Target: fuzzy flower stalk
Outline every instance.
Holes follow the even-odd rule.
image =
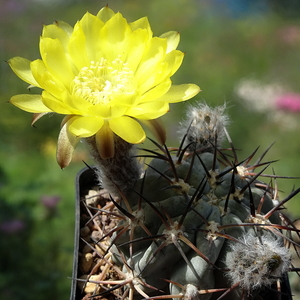
[[[33,61],[17,56],[7,61],[16,75],[33,87],[37,87],[42,90],[41,94],[22,94],[13,96],[9,101],[21,109],[34,114],[32,125],[45,114],[54,112],[66,116],[62,120],[57,149],[57,161],[62,169],[70,163],[74,149],[81,138],[85,138],[93,147],[92,151],[97,161],[114,158],[118,150],[114,144],[126,143],[130,145],[139,144],[145,140],[146,135],[142,125],[148,126],[161,141],[165,141],[165,131],[157,119],[169,111],[169,104],[188,100],[197,94],[201,89],[195,84],[173,85],[170,78],[178,70],[185,54],[177,49],[180,37],[178,32],[173,31],[167,32],[158,37],[154,37],[148,20],[144,17],[130,23],[120,13],[116,13],[106,6],[99,11],[97,15],[93,15],[87,12],[73,27],[63,21],[57,21],[53,24],[44,26],[39,44],[41,58]]]

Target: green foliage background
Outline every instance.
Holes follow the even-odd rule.
[[[273,165],[276,174],[288,176],[300,176],[299,149],[300,114],[282,113],[279,121],[271,118],[275,110],[259,112],[249,109],[234,91],[241,79],[254,79],[263,84],[273,83],[287,85],[292,93],[300,93],[299,77],[300,67],[300,21],[297,17],[300,11],[297,1],[286,1],[283,8],[280,1],[249,1],[195,0],[123,0],[79,0],[75,1],[11,0],[1,0],[0,25],[0,160],[0,225],[10,220],[21,220],[25,226],[21,231],[0,233],[0,299],[28,300],[69,299],[72,270],[75,192],[74,183],[77,172],[84,167],[82,160],[92,164],[83,144],[78,148],[72,164],[64,170],[60,170],[55,160],[55,143],[59,130],[60,116],[45,117],[37,123],[37,128],[30,127],[31,116],[7,103],[11,96],[26,92],[27,84],[18,79],[9,68],[5,60],[15,56],[21,56],[32,60],[39,57],[38,42],[43,24],[49,24],[56,20],[63,20],[73,25],[87,11],[96,14],[100,8],[107,4],[115,11],[120,11],[129,21],[148,15],[155,35],[171,30],[178,30],[181,34],[180,50],[186,52],[184,63],[174,78],[174,83],[196,83],[204,90],[190,102],[204,101],[212,105],[222,105],[226,101],[231,121],[229,132],[240,153],[240,159],[247,157],[257,146],[261,146],[261,154],[273,141],[277,141],[267,156],[267,160],[281,159]],[[168,130],[168,146],[177,146],[176,131],[187,103],[173,105],[169,114],[163,118]],[[278,182],[282,197],[287,196],[294,186],[299,186],[299,180],[280,180]],[[50,211],[41,202],[42,196],[61,197],[57,207]],[[299,195],[288,204],[293,219],[300,216]]]

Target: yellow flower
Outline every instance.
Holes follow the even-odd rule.
[[[106,6],[96,16],[88,13],[72,27],[64,22],[58,21],[51,25],[44,26],[39,45],[41,59],[32,61],[19,57],[11,58],[8,63],[17,76],[34,87],[42,88],[42,94],[22,94],[13,96],[10,101],[14,105],[28,112],[34,113],[33,123],[42,116],[51,112],[66,115],[63,121],[58,141],[57,157],[61,168],[69,164],[74,149],[80,138],[95,136],[98,149],[103,158],[113,156],[114,152],[106,153],[105,148],[111,149],[115,134],[127,142],[133,144],[141,143],[146,138],[145,133],[139,122],[149,124],[154,128],[159,128],[155,120],[169,111],[169,103],[180,102],[191,98],[200,91],[199,86],[192,84],[172,85],[170,78],[181,65],[184,54],[176,49],[179,42],[179,32],[168,32],[158,37],[153,37],[151,28],[146,17],[130,23],[119,13],[115,13]]]

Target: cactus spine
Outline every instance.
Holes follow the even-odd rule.
[[[153,141],[157,150],[144,149],[147,153],[143,157],[152,159],[143,172],[138,168],[135,160],[133,165],[135,176],[134,185],[132,178],[132,170],[128,170],[130,181],[126,176],[126,171],[114,181],[115,170],[110,173],[109,168],[115,163],[102,164],[100,178],[115,197],[110,197],[111,202],[110,209],[103,210],[107,216],[117,216],[118,220],[114,228],[93,241],[91,248],[109,238],[109,245],[101,257],[105,260],[105,255],[110,254],[110,260],[106,262],[118,275],[118,281],[110,279],[94,281],[98,288],[91,295],[100,295],[105,296],[109,293],[131,299],[160,298],[210,299],[292,299],[287,274],[292,268],[290,252],[285,245],[290,244],[299,247],[289,236],[292,231],[296,231],[291,222],[282,212],[283,205],[298,193],[300,189],[295,190],[284,200],[277,199],[277,188],[260,181],[259,177],[271,162],[262,162],[265,152],[258,161],[250,165],[256,150],[246,159],[239,161],[234,147],[226,130],[228,119],[224,112],[225,107],[211,108],[205,104],[189,108],[186,120],[181,123],[181,143],[178,149],[170,149]],[[221,148],[226,136],[232,146],[226,150]],[[128,159],[134,161],[127,150]],[[127,181],[132,185],[125,189]],[[118,212],[112,212],[112,207],[116,208]]]

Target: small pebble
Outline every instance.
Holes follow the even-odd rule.
[[[92,253],[87,253],[83,255],[82,255],[80,259],[80,266],[82,270],[84,273],[88,273],[90,270],[92,266],[93,262],[93,257]]]
[[[93,250],[91,246],[89,245],[85,245],[82,250],[82,252],[81,250],[82,254],[91,253]],[[94,246],[93,244],[92,246]]]
[[[80,289],[80,290],[84,289],[84,292],[87,293],[99,293],[100,289],[100,287],[98,284],[90,282],[83,281],[78,281],[78,285]],[[89,277],[89,280],[91,281],[95,281],[99,280],[99,275],[93,275]],[[88,275],[84,275],[79,278],[82,279],[86,280],[88,277]]]
[[[87,226],[85,226],[81,228],[80,231],[80,235],[81,237],[85,237],[85,236],[89,235],[90,231],[90,228]]]
[[[102,239],[102,233],[98,231],[96,231],[96,230],[91,233],[91,238],[96,242]]]
[[[85,199],[87,206],[96,206],[98,201],[99,195],[99,191],[91,190],[90,190],[88,194],[87,196],[86,194],[86,199]]]
[[[97,244],[96,243],[95,248],[97,252],[98,253],[103,256],[105,253],[106,252],[102,249],[104,248],[102,248]]]

